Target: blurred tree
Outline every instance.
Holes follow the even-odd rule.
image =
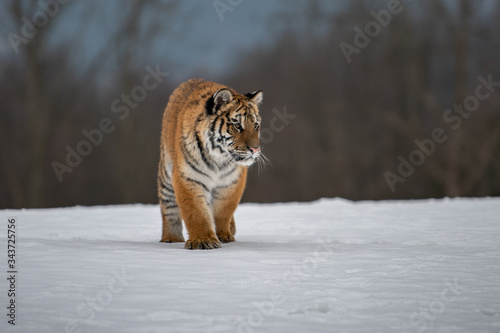
[[[401,2],[403,9],[347,62],[340,46],[342,42],[353,44],[357,29],[365,29],[368,22],[377,22],[373,14],[387,9],[387,1],[356,0],[343,3],[317,0],[305,2],[287,0],[269,20],[269,43],[241,51],[233,69],[220,78],[206,78],[227,84],[242,92],[264,89],[263,128],[268,130],[264,150],[273,165],[260,173],[253,167],[244,200],[262,202],[316,199],[320,197],[339,196],[351,199],[382,199],[500,195],[500,116],[500,92],[496,91],[480,103],[477,109],[455,129],[443,118],[446,111],[475,93],[479,75],[500,82],[500,3],[483,0]],[[180,83],[167,80],[128,112],[114,112],[113,103],[142,85],[148,66],[168,72],[171,49],[155,50],[157,41],[173,30],[168,18],[180,17],[187,27],[196,16],[177,1],[155,1],[136,0],[125,2],[72,2],[64,6],[26,43],[20,44],[18,53],[12,52],[0,62],[0,139],[2,143],[0,171],[0,207],[34,207],[141,202],[157,202],[155,188],[161,116],[171,91]],[[115,128],[72,173],[65,173],[61,184],[50,167],[53,161],[65,162],[68,146],[73,148],[85,138],[81,131],[95,129],[103,118],[111,119]],[[383,175],[387,171],[398,173],[399,156],[406,159],[418,148],[414,141],[430,138],[435,128],[442,128],[448,137],[446,142],[437,145],[434,152],[392,192]],[[12,0],[3,4],[1,15],[9,24],[10,30],[19,32],[30,18],[40,10],[37,2]],[[82,61],[81,40],[98,35],[103,45],[91,53],[91,60]],[[79,13],[68,38],[61,38],[68,9]]]
[[[3,63],[0,99],[4,110],[1,114],[0,125],[1,138],[6,142],[1,159],[10,162],[2,164],[0,177],[5,191],[1,196],[1,207],[40,207],[105,202],[137,202],[144,196],[135,179],[141,158],[152,161],[158,158],[156,149],[144,150],[145,145],[157,146],[159,128],[149,132],[150,136],[144,141],[137,133],[138,126],[147,122],[154,128],[157,124],[166,102],[160,91],[147,99],[122,122],[111,112],[110,103],[123,94],[129,94],[132,88],[142,84],[147,65],[155,69],[155,63],[145,56],[159,34],[167,32],[161,20],[151,18],[159,16],[165,19],[176,13],[179,1],[151,1],[137,0],[112,4],[88,3],[80,9],[79,22],[71,39],[66,41],[59,36],[61,32],[55,28],[64,17],[64,12],[72,6],[82,5],[76,3],[50,8],[51,14],[38,2],[13,0],[3,5],[6,10],[3,15],[11,21],[11,34],[15,32],[22,40]],[[67,146],[76,151],[78,143],[85,139],[81,132],[98,127],[102,118],[112,118],[119,134],[105,140],[103,146],[93,148],[93,152],[70,173],[64,173],[63,182],[59,183],[51,164],[55,161],[66,164]],[[103,46],[85,66],[75,67],[74,61],[82,50],[78,45],[80,39],[85,38],[91,19],[100,18],[113,20],[114,27]],[[150,200],[155,194],[152,170],[156,169],[156,162],[152,162],[146,180]],[[116,143],[112,155],[102,150],[112,142]],[[147,107],[151,108],[158,119],[148,120]],[[115,6],[112,18],[105,8],[111,5]],[[165,57],[160,64],[165,68],[169,60]],[[28,38],[22,34],[29,30]]]
[[[478,75],[500,77],[500,68],[493,60],[499,55],[497,30],[491,28],[498,25],[498,4],[465,0],[455,3],[439,1],[413,3],[403,2],[404,10],[392,16],[389,24],[373,37],[368,45],[352,56],[352,62],[348,63],[339,47],[341,41],[353,43],[356,27],[363,29],[368,22],[376,22],[372,12],[387,9],[387,1],[358,1],[348,3],[344,10],[325,10],[325,1],[311,1],[298,30],[294,14],[283,14],[281,24],[273,20],[273,28],[281,32],[273,48],[255,50],[241,61],[247,65],[226,80],[237,86],[261,86],[265,93],[265,108],[263,118],[272,117],[271,108],[285,106],[299,116],[265,148],[274,168],[265,170],[257,179],[250,179],[245,199],[250,201],[295,200],[309,200],[324,196],[339,196],[355,199],[420,198],[428,197],[493,195],[500,193],[498,158],[500,119],[497,114],[499,93],[481,102],[480,108],[455,131],[443,121],[444,112],[455,103],[462,103],[465,97],[474,93]],[[400,154],[405,159],[417,148],[415,141],[430,138],[433,129],[442,127],[450,139],[437,146],[434,153],[392,192],[383,175],[385,171],[397,172]],[[327,33],[323,34],[317,26],[328,21]],[[470,48],[472,42],[478,49]]]

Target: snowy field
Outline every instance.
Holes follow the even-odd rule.
[[[500,198],[410,201],[355,202],[339,199],[324,199],[310,203],[262,204],[243,204],[236,210],[237,241],[209,251],[185,251],[182,244],[158,244],[160,236],[160,214],[158,205],[135,205],[16,210],[0,210],[3,278],[1,284],[1,332],[346,332],[500,332]],[[16,327],[8,324],[7,228],[8,218],[15,218],[17,224]]]

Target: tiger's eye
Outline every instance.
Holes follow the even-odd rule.
[[[233,127],[238,131],[241,132],[242,128],[241,124],[239,123],[233,123]]]

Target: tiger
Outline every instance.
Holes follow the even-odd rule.
[[[222,243],[235,242],[236,227],[234,213],[241,199],[246,184],[247,170],[250,165],[265,158],[261,151],[260,142],[260,133],[261,119],[258,108],[263,98],[262,89],[243,95],[224,85],[199,79],[192,79],[183,83],[174,90],[170,97],[163,115],[160,148],[160,157],[158,175],[158,194],[162,219],[162,233],[160,242],[172,243],[185,241],[184,249],[213,249],[220,248]],[[189,234],[187,242],[183,238],[182,220]]]

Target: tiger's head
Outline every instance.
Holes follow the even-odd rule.
[[[261,90],[243,95],[237,93],[231,90],[225,88],[217,91],[211,98],[211,113],[213,118],[211,123],[212,147],[221,154],[228,156],[237,163],[246,166],[251,165],[261,157],[260,142],[260,130],[261,118],[259,114],[258,105],[262,102],[263,94]]]

